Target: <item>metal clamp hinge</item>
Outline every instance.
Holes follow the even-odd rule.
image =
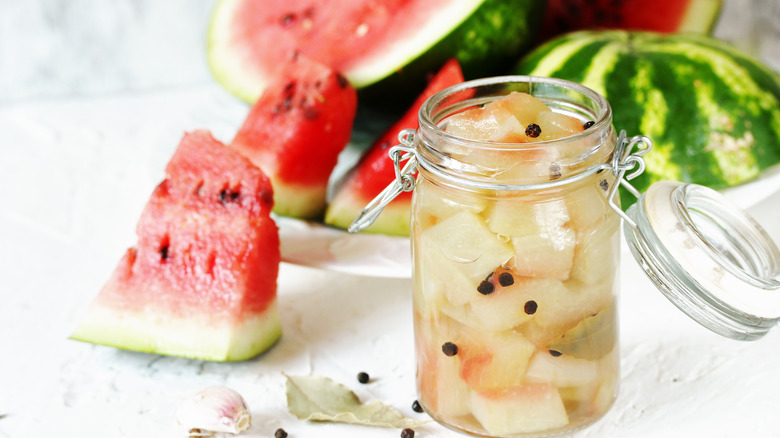
[[[414,174],[417,168],[417,162],[414,144],[414,130],[406,129],[399,133],[398,138],[401,144],[390,148],[388,153],[393,162],[395,173],[395,179],[376,197],[366,206],[348,228],[349,233],[355,233],[363,230],[371,225],[391,201],[403,192],[413,191],[415,184]],[[403,161],[407,162],[402,167]]]

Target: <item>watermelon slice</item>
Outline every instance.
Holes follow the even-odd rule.
[[[270,347],[281,335],[276,302],[276,281],[280,259],[278,230],[270,215],[272,204],[272,189],[269,181],[260,170],[239,154],[221,144],[204,130],[185,135],[166,169],[166,178],[152,193],[137,226],[138,244],[127,251],[109,280],[89,308],[72,337],[77,340],[145,352],[219,361],[243,360],[255,356]]]
[[[398,134],[403,129],[418,129],[418,114],[421,106],[433,94],[446,88],[464,81],[460,66],[457,60],[451,58],[431,80],[427,87],[405,114],[377,140],[356,166],[345,178],[328,207],[325,218],[327,224],[346,229],[366,205],[380,193],[395,177],[393,162],[388,155],[389,148],[398,144]],[[412,192],[404,192],[387,205],[374,223],[365,231],[377,233],[408,236],[410,228],[411,206]]]
[[[424,88],[424,74],[437,70],[448,58],[457,57],[469,75],[478,76],[494,73],[528,49],[536,37],[545,0],[399,0],[338,2],[334,0],[220,0],[214,11],[208,35],[208,61],[213,74],[226,89],[248,102],[254,102],[277,74],[281,65],[297,53],[309,56],[343,73],[356,88],[362,88],[403,71],[403,87],[392,86],[394,99],[412,88],[411,98]]]
[[[723,0],[553,0],[549,0],[542,29],[542,37],[546,39],[564,33],[577,30],[605,28],[606,29],[642,30],[666,33],[685,32],[707,34],[713,29],[721,10]]]
[[[321,217],[325,209],[328,180],[341,152],[349,141],[357,105],[356,92],[342,76],[326,66],[301,55],[289,62],[281,75],[276,78],[263,95],[253,106],[231,145],[264,171],[270,177],[274,190],[275,203],[274,212],[281,215],[308,219]]]

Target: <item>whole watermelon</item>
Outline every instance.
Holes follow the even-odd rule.
[[[582,83],[605,96],[612,106],[614,126],[619,130],[626,129],[628,136],[643,134],[653,139],[654,150],[645,157],[647,171],[631,183],[642,191],[653,182],[665,179],[696,183],[718,189],[739,184],[755,178],[762,170],[780,162],[780,75],[726,43],[706,36],[617,31],[584,31],[567,34],[540,46],[522,60],[515,71],[519,74],[554,77]],[[634,200],[627,197],[624,207]]]

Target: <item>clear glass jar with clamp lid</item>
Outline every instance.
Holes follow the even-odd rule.
[[[576,83],[548,78],[509,76],[470,81],[437,93],[421,107],[418,130],[400,133],[400,144],[389,151],[396,167],[396,180],[357,217],[350,231],[357,231],[369,225],[385,204],[402,191],[414,190],[412,217],[413,302],[419,402],[435,420],[453,429],[479,436],[503,437],[556,435],[583,428],[605,414],[615,399],[619,378],[617,306],[621,219],[630,249],[656,286],[681,309],[711,330],[736,339],[755,339],[780,321],[780,252],[760,227],[714,191],[696,185],[667,182],[655,183],[642,195],[627,181],[644,170],[643,156],[653,148],[649,138],[615,133],[610,105],[601,95]],[[499,143],[456,136],[448,126],[456,115],[496,102],[513,92],[527,93],[545,103],[554,112],[576,118],[588,128],[566,137],[530,143]],[[638,202],[624,213],[616,196],[620,185],[638,197]]]

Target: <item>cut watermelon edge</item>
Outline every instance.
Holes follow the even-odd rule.
[[[70,338],[79,341],[135,351],[213,361],[242,361],[253,357],[267,350],[276,343],[282,333],[276,297],[262,312],[244,317],[239,321],[230,321],[216,322],[212,319],[207,320],[208,316],[197,316],[197,311],[185,316],[173,316],[167,313],[158,313],[151,309],[144,311],[133,312],[95,303],[89,308]]]

